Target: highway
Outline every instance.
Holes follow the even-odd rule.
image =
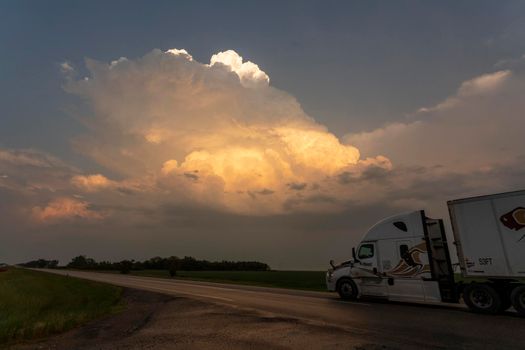
[[[443,307],[371,301],[347,302],[339,300],[336,294],[330,293],[301,291],[281,289],[190,281],[131,276],[127,275],[64,270],[45,270],[53,273],[72,276],[132,288],[197,299],[204,301],[226,305],[236,308],[258,311],[278,316],[297,319],[320,327],[337,328],[361,338],[373,340],[377,344],[396,344],[401,349],[415,348],[460,349],[525,349],[525,318],[521,318],[511,312],[494,316],[473,314],[461,306]]]

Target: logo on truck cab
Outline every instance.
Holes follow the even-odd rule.
[[[412,247],[401,256],[401,259],[397,265],[393,268],[385,272],[386,276],[403,277],[414,277],[426,273],[430,273],[430,264],[423,262],[422,256],[427,255],[427,251],[426,242],[421,243]]]

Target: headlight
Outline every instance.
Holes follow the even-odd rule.
[[[326,276],[327,281],[330,282],[331,282],[332,275],[332,271],[328,270],[330,271],[327,271]]]

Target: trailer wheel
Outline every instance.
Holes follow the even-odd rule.
[[[337,291],[341,298],[345,300],[353,300],[357,299],[358,291],[357,292],[357,287],[355,283],[352,279],[348,278],[344,278],[340,280],[339,280],[337,284]]]
[[[463,293],[463,298],[468,307],[473,311],[480,313],[490,314],[494,314],[498,313],[501,309],[502,302],[501,298],[494,288],[488,285],[484,284],[470,284],[465,287]]]
[[[511,296],[511,301],[514,308],[515,308],[519,315],[524,316],[525,316],[525,286],[519,286],[512,291]]]

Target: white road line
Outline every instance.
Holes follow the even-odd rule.
[[[174,287],[187,287],[194,286],[197,288],[201,288],[225,291],[248,293],[282,294],[264,290],[260,291],[255,291],[238,288],[233,288],[209,286],[198,283],[190,283],[193,281],[165,280],[157,277],[143,276],[123,276],[115,275],[113,279],[108,276],[94,276],[86,272],[85,276],[98,279],[97,280],[109,283],[115,282],[115,280],[119,280],[124,283],[133,281],[156,284],[167,285]],[[166,289],[157,287],[153,287],[148,285],[140,284],[141,287],[155,289],[161,291],[190,295],[232,302],[235,301],[232,299],[189,292],[184,292],[177,290]],[[323,300],[331,300],[329,301],[349,305],[373,306],[371,304],[360,302],[354,302],[327,298]],[[319,298],[306,295],[300,295],[301,297],[311,299],[319,299]],[[127,285],[132,288],[135,285]],[[281,295],[288,295],[290,294],[284,293]],[[293,297],[294,295],[289,295]]]
[[[194,283],[190,280],[174,280],[166,281],[161,278],[145,276],[120,276],[116,278],[120,278],[143,281],[147,280],[153,282],[162,284],[166,284],[174,286],[179,285],[193,286],[199,288],[211,289],[225,291],[239,291],[258,294],[259,293],[264,293],[284,295],[289,295],[302,297],[306,298],[323,299],[315,296],[296,294],[285,293],[281,293],[278,291],[266,290],[254,291],[241,288],[230,288],[223,286],[222,287],[205,285],[198,283]],[[256,288],[259,286],[255,286],[245,285],[239,284],[238,286],[248,287],[252,287]],[[287,292],[287,289],[283,288],[281,289]],[[330,299],[328,294],[326,299]],[[272,288],[270,287],[261,287],[264,288]]]
[[[146,286],[138,286],[148,289],[152,290],[168,292],[178,294],[182,294],[207,298],[215,299],[230,302],[234,302],[234,300],[232,299],[221,297],[207,295],[194,293],[178,291],[162,288]]]
[[[233,288],[204,285],[199,283],[194,283],[190,280],[164,280],[161,278],[145,276],[126,276],[106,274],[101,273],[101,275],[96,276],[90,273],[79,272],[76,277],[85,276],[90,279],[95,279],[101,282],[126,284],[125,286],[132,288],[135,287],[139,287],[153,289],[160,291],[190,295],[214,299],[231,302],[235,302],[233,299],[189,292],[155,287],[144,283],[158,284],[177,288],[178,287],[191,287],[209,289],[223,291],[247,293],[257,294],[262,293],[276,294],[294,297],[299,297],[307,299],[312,299],[329,301],[348,305],[365,306],[369,307],[371,304],[360,302],[355,302],[339,300],[327,297],[328,298],[322,298],[305,295],[296,295],[285,293],[281,293],[264,290],[258,291],[253,291],[240,288]],[[135,284],[127,284],[130,283],[135,283],[136,282],[142,282]],[[313,305],[318,303],[309,303]]]
[[[154,288],[158,290],[169,291],[176,293],[206,297],[234,302],[234,300],[227,298],[206,295],[189,292],[185,292],[178,290],[173,290],[156,287],[149,287],[151,286],[143,283],[147,283],[166,285],[177,288],[178,287],[189,287],[194,286],[197,288],[205,288],[224,291],[228,291],[244,293],[253,293],[258,294],[259,292],[241,289],[209,286],[198,284],[186,283],[186,281],[180,283],[173,281],[163,281],[150,278],[146,281],[141,277],[135,276],[119,276],[122,280],[129,279],[142,283],[138,284],[128,284],[129,287],[138,286],[149,288]],[[372,305],[370,303],[346,301],[329,298],[324,299],[322,298],[299,295],[299,297],[306,299],[324,300],[349,305],[366,306],[368,307]],[[266,292],[272,294],[277,294],[292,297],[296,297],[296,295]],[[317,302],[315,303],[310,302],[309,304],[317,304]],[[306,300],[302,300],[303,304]]]
[[[202,294],[195,293],[191,292],[186,292],[178,290],[169,289],[152,286],[147,284],[137,283],[132,284],[128,282],[124,281],[117,281],[109,279],[99,278],[95,279],[91,279],[97,281],[106,283],[115,284],[126,287],[133,288],[140,288],[159,291],[174,293],[179,294],[191,295],[201,297],[214,299],[231,302],[235,302],[233,299],[221,297]],[[78,275],[76,276],[72,275],[72,277],[81,277]],[[142,280],[141,282],[146,282]],[[88,275],[83,275],[86,276]]]

